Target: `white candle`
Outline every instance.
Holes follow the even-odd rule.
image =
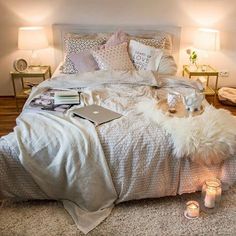
[[[205,207],[210,208],[214,208],[215,206],[216,194],[216,190],[212,188],[207,188],[206,191],[205,200],[204,198],[204,203]]]
[[[186,209],[187,213],[187,216],[193,218],[199,217],[199,206],[198,202],[194,201],[190,201],[188,202],[187,203],[187,211]]]

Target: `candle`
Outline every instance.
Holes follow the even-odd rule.
[[[207,188],[206,191],[205,200],[204,198],[204,203],[205,207],[209,208],[213,208],[215,207],[216,195],[216,190],[213,188]]]
[[[210,179],[206,180],[202,188],[202,199],[203,203],[206,208],[213,208],[218,207],[219,203],[220,203],[222,191],[221,184],[220,180],[215,178]]]
[[[187,209],[186,211],[187,217],[194,218],[200,217],[199,216],[199,209],[200,211],[199,207],[199,203],[195,201],[190,201],[185,205],[187,205]]]

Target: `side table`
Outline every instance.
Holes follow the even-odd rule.
[[[31,78],[42,78],[42,80],[46,80],[46,79],[51,77],[51,68],[52,67],[44,65],[46,66],[35,67],[33,66],[29,66],[29,67],[26,71],[22,72],[20,72],[14,71],[10,72],[11,76],[14,94],[15,99],[16,103],[17,111],[19,111],[19,109],[17,99],[20,98],[26,98],[29,96],[30,90],[25,84],[24,78],[28,78],[28,80]],[[21,90],[19,91],[16,90],[16,86],[15,81],[17,80],[20,79],[21,83]],[[38,84],[34,84],[32,85],[36,85]]]
[[[213,104],[215,101],[216,96],[217,94],[218,88],[218,84],[219,72],[215,69],[209,65],[198,65],[197,69],[193,69],[188,65],[184,65],[183,68],[182,74],[184,77],[186,73],[187,74],[189,79],[191,79],[191,77],[195,76],[200,77],[198,76],[203,76],[207,78],[206,89],[205,87],[204,94],[207,96],[214,96]],[[213,88],[209,86],[209,82],[211,78],[215,79]]]

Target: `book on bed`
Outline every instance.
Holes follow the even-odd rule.
[[[80,104],[80,92],[77,90],[68,90],[52,89],[48,89],[42,93],[32,99],[27,107],[27,108],[31,109],[40,110],[46,110],[60,112],[62,113],[69,109],[71,106]]]
[[[68,104],[80,104],[80,92],[79,92],[76,90],[70,90],[66,91],[56,91],[54,94],[54,103],[55,105]]]

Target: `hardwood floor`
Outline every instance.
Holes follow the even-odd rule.
[[[16,103],[14,98],[12,97],[0,97],[0,137],[7,134],[12,131],[16,123],[15,122],[16,118],[20,113],[20,111],[17,111],[16,107]],[[218,100],[217,102],[216,100],[215,105],[218,108],[222,108],[226,109],[230,111],[236,116],[236,107],[222,105]],[[25,101],[25,99],[20,100],[19,98],[18,103],[20,110],[21,110]]]
[[[0,137],[12,131],[16,123],[15,124],[16,117],[21,113],[19,112],[21,111],[17,111],[15,99],[12,97],[0,97]],[[18,99],[19,110],[22,108],[25,101],[25,99]]]

